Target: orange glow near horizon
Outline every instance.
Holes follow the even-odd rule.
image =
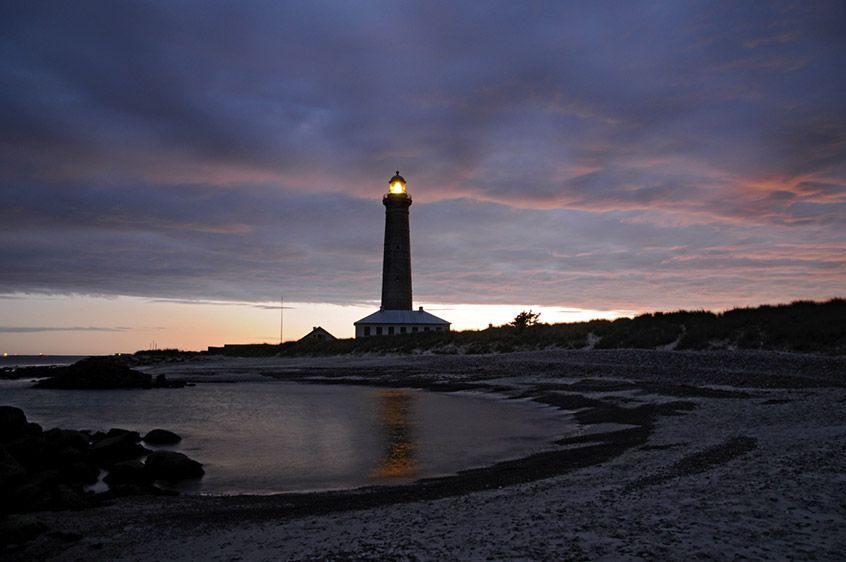
[[[278,343],[280,327],[279,303],[253,303],[245,302],[160,300],[137,297],[112,297],[29,295],[15,295],[3,303],[10,317],[27,318],[26,323],[20,322],[18,331],[8,328],[0,333],[0,348],[10,355],[76,355],[128,353],[152,347],[200,350],[229,343]],[[426,310],[451,322],[454,331],[481,329],[510,322],[521,310],[541,311],[541,322],[570,322],[630,315],[638,311],[616,310],[607,311],[535,305],[437,304],[418,302]],[[353,322],[377,310],[379,303],[361,303],[347,306],[325,303],[290,302],[286,300],[284,315],[284,340],[293,342],[308,333],[315,326],[321,326],[340,339],[354,337]]]

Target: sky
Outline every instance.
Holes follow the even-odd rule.
[[[846,295],[846,3],[834,2],[564,2],[276,2],[34,2],[10,0],[0,10],[0,353],[110,353],[154,346],[202,349],[209,345],[279,340],[281,295],[286,301],[284,339],[296,339],[318,324],[345,338],[353,334],[352,322],[379,306],[386,181],[400,169],[410,192],[414,301],[464,329],[503,323],[525,308],[542,310],[541,321],[567,321],[659,310],[713,309]]]

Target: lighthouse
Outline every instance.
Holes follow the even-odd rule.
[[[389,188],[382,201],[385,208],[385,227],[381,305],[382,310],[412,310],[412,296],[409,212],[412,200],[408,194],[406,180],[397,172],[389,181]]]
[[[438,331],[449,331],[450,323],[427,312],[421,307],[413,311],[412,290],[410,232],[410,208],[412,201],[407,189],[407,182],[398,171],[388,182],[388,190],[381,199],[385,209],[385,220],[381,304],[380,310],[354,323],[357,338],[364,337]]]

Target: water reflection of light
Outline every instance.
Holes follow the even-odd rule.
[[[373,472],[373,476],[384,478],[396,478],[411,477],[416,473],[418,468],[415,456],[416,445],[413,434],[412,408],[415,394],[406,390],[385,390],[377,392],[377,422],[382,430],[385,438],[385,452]]]

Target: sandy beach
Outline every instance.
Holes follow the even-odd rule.
[[[267,376],[291,381],[415,387],[447,392],[468,391],[493,393],[505,399],[530,399],[571,412],[583,426],[579,435],[561,438],[558,450],[412,485],[317,494],[220,497],[128,497],[88,510],[34,514],[51,530],[29,544],[4,551],[8,560],[351,560],[505,559],[516,560],[761,559],[841,560],[846,541],[846,358],[766,352],[593,351],[550,351],[472,356],[448,355],[246,359],[222,358],[156,365],[145,370],[176,380],[248,380]]]

